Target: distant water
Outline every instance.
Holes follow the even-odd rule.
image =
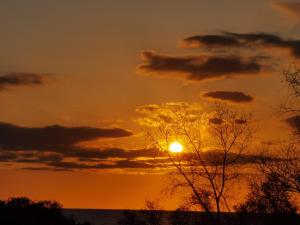
[[[63,209],[63,213],[68,217],[72,217],[79,222],[89,222],[93,225],[118,225],[118,221],[123,218],[123,214],[124,210],[111,210],[89,209]],[[251,224],[257,224],[257,221],[261,221],[261,219],[268,219],[265,221],[269,221],[274,218],[272,214],[250,214],[246,216],[247,222],[249,219],[254,222]],[[169,219],[171,215],[174,211],[163,211],[162,220],[162,225],[169,225],[170,223]],[[296,217],[289,215],[281,215],[280,220],[285,221],[291,219],[296,219],[298,221],[297,224],[300,224],[300,216],[298,215]],[[206,215],[200,212],[189,212],[189,218],[196,216]],[[231,215],[228,213],[221,213],[226,218]],[[141,210],[133,210],[133,212],[139,213]],[[274,217],[276,218],[278,219],[278,217]]]
[[[68,217],[73,217],[79,222],[89,222],[93,224],[91,225],[116,225],[118,224],[118,220],[123,217],[123,210],[108,210],[88,209],[64,209],[64,214]]]
[[[119,220],[123,218],[123,214],[124,210],[113,210],[93,209],[64,209],[63,212],[67,217],[73,217],[79,222],[89,222],[93,225],[117,225]],[[170,223],[168,223],[168,219],[172,211],[163,211],[163,213],[162,224],[166,225]],[[138,210],[132,210],[138,213],[139,212],[141,211]]]

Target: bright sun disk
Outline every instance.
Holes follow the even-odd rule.
[[[169,151],[174,153],[178,153],[183,151],[183,145],[181,143],[174,141],[176,142],[172,142],[169,146]]]

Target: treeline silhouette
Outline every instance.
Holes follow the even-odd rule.
[[[18,198],[11,198],[5,201],[0,200],[0,224],[3,225],[90,225],[90,223],[80,223],[76,222],[74,218],[67,218],[62,212],[62,208],[60,204],[54,201],[33,201],[28,198],[24,197],[20,197]]]
[[[160,214],[162,216],[150,218],[146,215],[144,210],[139,211],[127,210],[123,211],[123,217],[118,220],[118,225],[216,225],[220,224],[225,225],[300,225],[300,217],[295,213],[246,213],[248,212],[221,213],[222,217],[222,221],[212,220],[208,214],[204,212],[194,211],[187,211],[180,209],[173,211],[167,211],[159,210],[156,212],[150,212],[154,215]]]
[[[152,201],[146,201],[144,209],[138,211],[128,210],[123,211],[123,217],[118,220],[118,225],[199,225],[278,225],[300,225],[300,217],[297,213],[297,209],[289,194],[286,190],[286,184],[279,182],[277,178],[271,174],[262,183],[253,182],[251,186],[251,190],[243,203],[235,206],[235,212],[221,212],[221,220],[218,220],[216,216],[219,212],[212,212],[212,216],[204,211],[190,211],[189,207],[183,206],[173,211],[165,211],[159,206],[158,202]]]

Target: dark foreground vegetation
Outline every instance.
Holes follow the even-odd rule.
[[[68,218],[63,215],[61,205],[54,201],[33,201],[25,197],[20,198],[11,198],[6,201],[0,201],[0,224],[3,225],[89,225],[89,223],[78,223],[72,218]]]
[[[169,211],[163,211],[151,212],[153,217],[149,216],[149,212],[146,213],[144,210],[139,211],[135,211],[127,210],[123,212],[123,218],[119,219],[118,225],[213,225],[220,224],[220,222],[212,220],[205,212],[186,211],[179,209],[173,212]],[[268,214],[248,213],[234,213],[222,213],[222,220],[221,224],[226,225],[300,225],[300,216],[296,214],[282,213],[278,213],[276,214],[272,213]]]
[[[118,221],[118,225],[215,225],[219,224],[226,225],[300,225],[300,216],[294,211],[287,212],[281,209],[276,213],[262,213],[271,207],[277,208],[278,204],[270,206],[270,202],[265,201],[263,204],[259,205],[262,210],[251,213],[243,208],[239,212],[231,213],[221,213],[222,221],[217,221],[214,219],[216,215],[211,216],[205,212],[188,211],[186,208],[180,208],[174,211],[165,211],[157,208],[153,205],[151,205],[142,210],[125,210],[122,217]],[[54,201],[33,201],[24,197],[22,198],[11,198],[6,201],[0,201],[0,224],[7,225],[90,225],[90,223],[79,223],[73,218],[69,218],[64,215],[60,204]],[[255,205],[252,200],[251,207]],[[245,207],[244,203],[241,207]],[[255,198],[252,199],[256,202]]]
[[[123,211],[123,217],[118,220],[118,225],[300,225],[300,216],[297,212],[297,209],[290,197],[282,186],[284,184],[278,182],[278,180],[272,176],[270,176],[261,183],[253,183],[245,202],[235,206],[235,212],[221,212],[220,218],[217,211],[210,214],[204,211],[189,211],[189,209],[183,206],[174,211],[167,211],[161,210],[158,203],[154,201],[146,201],[145,209],[137,211],[129,210]]]

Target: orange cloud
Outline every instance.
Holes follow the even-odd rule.
[[[288,2],[272,1],[271,5],[273,9],[277,11],[283,15],[284,16],[288,18],[296,19],[299,20],[300,18],[300,3],[298,2]]]

